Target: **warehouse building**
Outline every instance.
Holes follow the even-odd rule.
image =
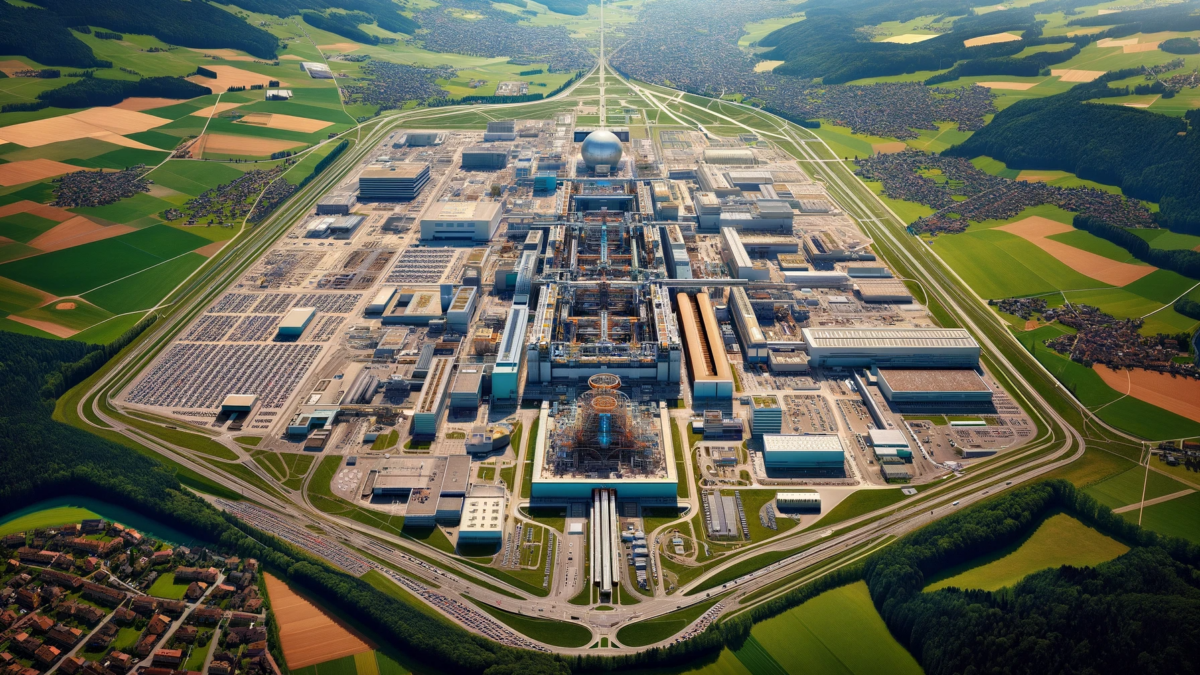
[[[355,194],[346,194],[344,195],[333,195],[325,197],[318,201],[316,209],[316,215],[349,215],[350,211],[357,202]]]
[[[312,79],[333,79],[333,74],[328,66],[324,63],[310,62],[302,62],[300,66],[302,70],[306,72]]]
[[[514,120],[501,120],[488,122],[483,138],[484,142],[507,141],[514,141],[517,137]]]
[[[868,434],[870,443],[878,459],[893,458],[909,461],[913,458],[911,447],[903,432],[895,429],[869,429]]]
[[[708,164],[725,165],[753,165],[757,162],[754,152],[748,148],[708,148],[703,151],[703,161]]]
[[[880,391],[892,406],[903,412],[989,412],[994,410],[993,398],[994,392],[974,369],[910,369],[876,368],[871,371],[876,375]]]
[[[373,165],[366,168],[360,175],[358,181],[358,197],[365,200],[398,201],[408,201],[414,199],[430,180],[429,164],[417,163],[398,163],[386,165]]]
[[[768,361],[769,351],[766,336],[761,327],[748,297],[744,289],[739,287],[733,287],[730,293],[731,301],[729,307],[741,344],[744,360],[749,363],[761,363]]]
[[[821,512],[821,495],[816,492],[778,492],[775,501],[778,510],[782,512]]]
[[[503,148],[495,148],[479,146],[465,148],[462,153],[461,163],[462,169],[470,171],[490,171],[501,170],[507,167],[508,161],[508,151]]]
[[[499,228],[502,212],[501,203],[476,201],[478,202],[434,202],[420,219],[421,237],[422,241],[464,240],[478,242],[488,242]]]
[[[258,395],[254,394],[229,394],[222,400],[221,409],[221,413],[233,413],[250,412],[253,407],[258,401]]]
[[[819,367],[852,367],[889,366],[905,368],[975,368],[979,362],[980,347],[966,330],[939,328],[803,328],[801,332],[812,363]]]
[[[778,398],[773,395],[754,395],[751,400],[750,421],[752,434],[758,436],[770,434],[780,434],[782,430],[783,412]]]
[[[742,242],[737,230],[730,227],[722,227],[720,231],[723,245],[723,256],[726,262],[730,267],[734,278],[756,281],[770,281],[770,270],[763,260],[756,261],[751,259]]]
[[[376,295],[368,305],[365,310],[367,314],[381,314],[386,311],[388,306],[396,296],[397,287],[385,287],[380,289]]]
[[[431,437],[435,435],[447,402],[447,394],[451,380],[451,372],[454,360],[450,357],[436,357],[419,393],[412,416],[412,436]]]
[[[678,293],[677,298],[680,320],[694,392],[694,397],[698,399],[720,398],[731,399],[733,395],[733,381],[732,370],[724,349],[719,327],[708,293],[701,293],[691,296],[685,293]]]
[[[803,241],[804,252],[813,263],[829,262],[833,263],[851,261],[876,261],[876,256],[866,249],[865,245],[853,246],[844,244],[836,240],[830,232],[820,232],[804,236]]]
[[[800,435],[766,434],[763,438],[763,457],[765,467],[769,470],[797,470],[801,471],[822,470],[840,471],[844,469],[845,457],[845,450],[840,437],[834,434],[812,434]]]
[[[296,338],[301,335],[316,315],[316,309],[311,307],[298,307],[290,310],[281,320],[277,327],[277,335],[280,337],[287,337]]]
[[[458,535],[458,542],[485,544],[492,543],[499,545],[504,531],[504,521],[506,506],[506,495],[503,486],[475,485],[464,500]]]
[[[430,322],[443,317],[443,309],[440,289],[410,289],[404,288],[397,295],[395,304],[383,313],[382,320],[383,325],[429,325]]]
[[[864,302],[873,303],[910,304],[914,301],[911,293],[902,281],[891,279],[879,280],[859,280],[855,285],[855,289]]]

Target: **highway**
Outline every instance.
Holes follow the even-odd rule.
[[[836,532],[823,528],[781,534],[713,566],[668,597],[659,582],[656,596],[634,605],[615,605],[611,611],[588,610],[555,597],[538,598],[469,566],[464,561],[410,539],[379,531],[346,517],[324,513],[308,500],[307,478],[299,491],[268,490],[219,468],[220,460],[204,461],[197,452],[155,438],[138,430],[109,402],[188,324],[220,295],[294,223],[310,211],[316,200],[343,180],[392,131],[418,121],[424,126],[469,112],[527,110],[571,100],[578,83],[552,99],[528,103],[414,110],[382,116],[353,129],[355,143],[328,169],[256,227],[246,229],[211,262],[179,288],[160,309],[161,319],[90,381],[73,414],[103,433],[119,433],[262,506],[263,513],[247,511],[216,499],[210,501],[289,541],[314,527],[325,533],[303,546],[353,573],[362,574],[361,560],[427,601],[454,622],[510,644],[549,648],[515,634],[472,607],[467,597],[523,614],[581,622],[597,637],[614,641],[618,627],[707,600],[718,592],[731,591],[714,614],[735,614],[748,608],[737,600],[789,578],[799,580],[819,565],[825,572],[885,543],[1000,491],[1033,480],[1082,456],[1087,439],[1064,417],[1062,401],[1073,400],[1022,348],[977,296],[928,247],[905,231],[905,223],[849,171],[817,135],[749,106],[720,102],[716,111],[679,92],[630,82],[608,67],[602,51],[597,68],[602,86],[609,76],[629,87],[675,124],[706,131],[699,121],[668,106],[691,108],[757,134],[790,151],[873,240],[881,257],[903,277],[919,282],[929,295],[927,304],[940,308],[950,320],[970,330],[980,343],[989,369],[1039,424],[1039,434],[1024,447],[976,465],[964,476],[928,488],[908,502],[838,523]],[[711,588],[711,579],[731,577],[730,569],[750,556],[775,553],[779,561]],[[230,447],[240,461],[268,484],[272,482],[241,448]],[[685,480],[695,486],[694,466],[689,456]],[[558,653],[587,654],[589,649],[554,648]],[[513,494],[519,494],[524,472],[517,470]],[[565,562],[561,557],[552,577],[557,581]],[[786,590],[778,588],[756,599],[756,603]],[[525,443],[518,450],[518,469],[524,459]],[[688,518],[699,505],[691,495]],[[364,557],[364,551],[384,562],[386,567]],[[673,525],[668,524],[647,535],[651,538]],[[741,115],[724,114],[725,105]],[[639,651],[623,647],[609,653]],[[802,550],[783,558],[783,551]],[[1060,398],[1054,403],[1044,391]]]

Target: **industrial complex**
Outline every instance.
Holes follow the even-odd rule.
[[[597,600],[673,582],[655,556],[668,553],[682,566],[711,542],[745,541],[784,522],[811,524],[854,489],[931,481],[1026,441],[1033,425],[980,363],[980,346],[967,330],[940,327],[872,251],[872,243],[788,154],[756,138],[717,138],[697,131],[583,128],[566,112],[551,119],[494,121],[486,131],[415,129],[395,131],[204,311],[123,391],[117,404],[220,434],[236,432],[260,438],[255,452],[308,453],[341,462],[329,490],[364,511],[403,518],[405,528],[438,528],[452,547],[493,556],[492,568],[522,569],[556,597],[574,597],[592,585]],[[656,509],[704,515],[705,528],[648,541],[641,518]],[[528,543],[537,509],[561,509],[565,529]],[[554,559],[547,551],[555,536],[568,544]],[[520,551],[543,551],[535,566]]]

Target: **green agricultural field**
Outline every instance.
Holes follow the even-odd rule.
[[[1029,536],[1017,543],[964,565],[953,568],[933,578],[925,590],[932,591],[950,587],[993,591],[1012,586],[1028,575],[1041,570],[1065,565],[1092,566],[1115,558],[1130,550],[1127,546],[1094,530],[1068,515],[1059,513],[1046,519]]]
[[[1185,490],[1187,486],[1163,474],[1153,471],[1147,472],[1144,467],[1135,467],[1087,488],[1086,492],[1102,504],[1113,509],[1141,502],[1143,495],[1143,486],[1145,483],[1145,499],[1152,499]]]
[[[981,296],[988,299],[1041,294],[1060,290],[1102,288],[1107,285],[1075,271],[1032,243],[1016,235],[971,224],[966,233],[938,236],[933,243],[933,249]]]
[[[44,296],[37,290],[4,278],[0,278],[0,312],[9,313],[16,313],[39,306],[44,302]]]
[[[55,221],[28,213],[17,213],[0,218],[0,236],[23,243],[27,243],[57,225]]]
[[[147,591],[149,595],[156,597],[171,599],[182,599],[189,585],[185,583],[175,583],[175,576],[173,572],[166,572],[159,576]]]
[[[1146,528],[1168,536],[1179,537],[1200,545],[1200,492],[1195,492],[1186,496],[1146,507],[1141,514],[1141,525]],[[1139,512],[1135,510],[1121,514],[1132,522],[1138,522]]]
[[[872,190],[890,209],[906,223],[911,223],[922,217],[932,215],[933,209],[923,204],[903,200],[893,199],[884,195],[881,181],[864,181],[868,188]]]
[[[98,514],[86,508],[74,506],[60,506],[26,514],[10,516],[0,519],[0,536],[23,531],[31,531],[35,529],[80,522],[84,519],[101,518]]]
[[[993,175],[1015,180],[1020,172],[1015,169],[1008,169],[1005,163],[999,160],[985,156],[980,156],[971,160],[971,163],[980,170]]]
[[[937,130],[919,130],[918,138],[905,141],[909,147],[932,153],[938,153],[954,145],[961,143],[971,136],[972,132],[959,131],[956,123],[948,122],[937,123]]]
[[[138,314],[115,316],[76,334],[72,336],[71,340],[94,344],[107,344],[113,341],[135,326],[142,316]]]
[[[0,275],[60,296],[77,295],[123,278],[207,244],[209,240],[163,225],[158,225],[123,235],[0,265]]]
[[[587,628],[579,624],[514,614],[468,597],[470,601],[482,610],[511,628],[529,637],[554,646],[573,648],[586,646],[592,640],[592,632]]]
[[[838,504],[810,527],[824,529],[842,521],[854,518],[897,503],[905,499],[900,487],[890,489],[864,489],[855,491]]]
[[[26,318],[41,321],[48,321],[75,330],[82,330],[112,317],[113,313],[77,298],[73,298],[62,302],[52,302],[46,305],[21,312],[17,315]]]
[[[191,196],[197,196],[207,190],[222,184],[229,183],[242,176],[244,165],[237,165],[209,162],[182,160],[172,160],[149,173],[148,177],[157,184]]]
[[[151,309],[194,271],[208,260],[204,256],[194,253],[188,253],[180,257],[175,258],[85,294],[85,299],[116,314]]]
[[[129,223],[138,219],[157,214],[175,205],[145,193],[140,193],[114,203],[95,207],[82,207],[71,209],[75,213],[115,223]]]
[[[1135,234],[1150,243],[1155,248],[1170,250],[1195,250],[1200,249],[1200,236],[1178,233],[1163,229],[1139,229],[1130,229]]]
[[[786,673],[866,675],[875,673],[918,674],[923,672],[915,659],[891,635],[872,603],[865,582],[856,582],[824,593],[781,615],[755,625],[751,631],[751,640],[735,654],[752,673]]]
[[[1083,230],[1074,230],[1046,237],[1049,239],[1060,242],[1079,249],[1093,253],[1112,260],[1134,264],[1144,264],[1125,249],[1107,240],[1103,239]]]

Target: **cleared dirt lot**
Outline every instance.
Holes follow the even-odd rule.
[[[1110,259],[1048,238],[1049,236],[1075,230],[1072,226],[1042,217],[1034,216],[1008,225],[998,226],[997,230],[1007,232],[1026,239],[1051,255],[1072,269],[1086,276],[1114,286],[1124,286],[1154,272],[1158,268],[1148,265],[1136,265]]]
[[[296,593],[282,581],[269,574],[264,574],[272,608],[279,626],[281,645],[289,670],[372,650],[372,646],[339,621]]]

